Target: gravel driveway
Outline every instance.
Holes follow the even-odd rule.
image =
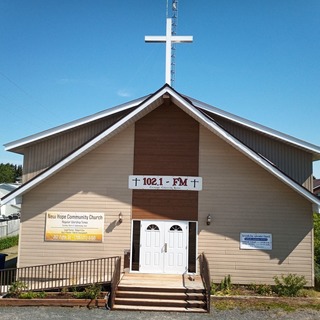
[[[66,320],[72,319],[81,320],[100,320],[104,319],[109,320],[135,320],[139,319],[146,320],[166,320],[190,320],[207,320],[211,319],[224,320],[262,320],[266,319],[287,320],[320,320],[320,311],[307,310],[292,312],[288,313],[282,310],[262,311],[243,311],[238,309],[225,311],[214,311],[210,314],[194,314],[158,312],[138,312],[116,311],[108,311],[104,309],[95,309],[89,310],[85,308],[38,307],[37,307],[0,307],[0,320],[45,320],[43,319],[51,320],[61,319]]]

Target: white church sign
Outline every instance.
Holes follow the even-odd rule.
[[[130,175],[128,183],[129,183],[129,189],[136,189],[159,190],[181,190],[198,191],[202,190],[202,177],[174,176],[158,176]]]
[[[240,236],[240,249],[263,250],[272,250],[272,234],[268,233],[241,233]]]

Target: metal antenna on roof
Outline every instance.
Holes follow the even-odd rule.
[[[170,0],[167,0],[166,5],[166,18],[170,17],[169,16],[168,2]]]
[[[172,27],[171,32],[172,30],[172,36],[176,36],[177,32],[178,14],[178,0],[172,0]],[[175,70],[176,50],[176,44],[174,43],[172,43],[171,48],[171,85],[174,86],[175,80]]]

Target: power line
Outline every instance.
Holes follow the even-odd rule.
[[[10,78],[2,72],[0,70],[0,75],[6,80],[10,83],[20,91],[30,98],[33,102],[40,106],[43,110],[45,110],[47,114],[50,114],[57,118],[60,118],[59,114],[57,114],[53,113],[51,109],[48,108],[40,102],[33,96],[29,93],[23,88]]]

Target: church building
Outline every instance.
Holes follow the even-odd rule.
[[[23,185],[1,199],[1,205],[20,199],[22,204],[18,267],[113,256],[126,256],[121,269],[133,273],[179,274],[199,274],[199,255],[204,252],[209,262],[212,281],[219,282],[229,273],[233,283],[248,284],[255,282],[273,284],[273,276],[291,273],[305,276],[309,286],[314,285],[313,234],[313,212],[320,213],[320,199],[312,194],[313,182],[312,162],[320,159],[320,147],[308,143],[229,113],[182,94],[167,84],[150,95],[31,136],[6,144],[6,150],[24,155]]]
[[[170,84],[171,51],[173,43],[192,42],[192,36],[176,36],[171,28],[174,24],[168,17],[166,36],[146,36],[146,42],[166,42],[166,84],[152,94],[60,126],[7,144],[6,150],[23,155],[23,185],[1,198],[1,206],[12,202],[21,203],[21,219],[18,267],[118,256],[123,257],[121,271],[148,274],[200,274],[199,257],[203,252],[208,261],[212,281],[218,283],[229,274],[233,283],[244,284],[258,283],[273,284],[273,276],[294,273],[306,277],[308,287],[314,285],[313,230],[313,212],[320,213],[320,199],[313,194],[313,161],[320,160],[320,147],[308,143],[229,113],[178,92]]]

